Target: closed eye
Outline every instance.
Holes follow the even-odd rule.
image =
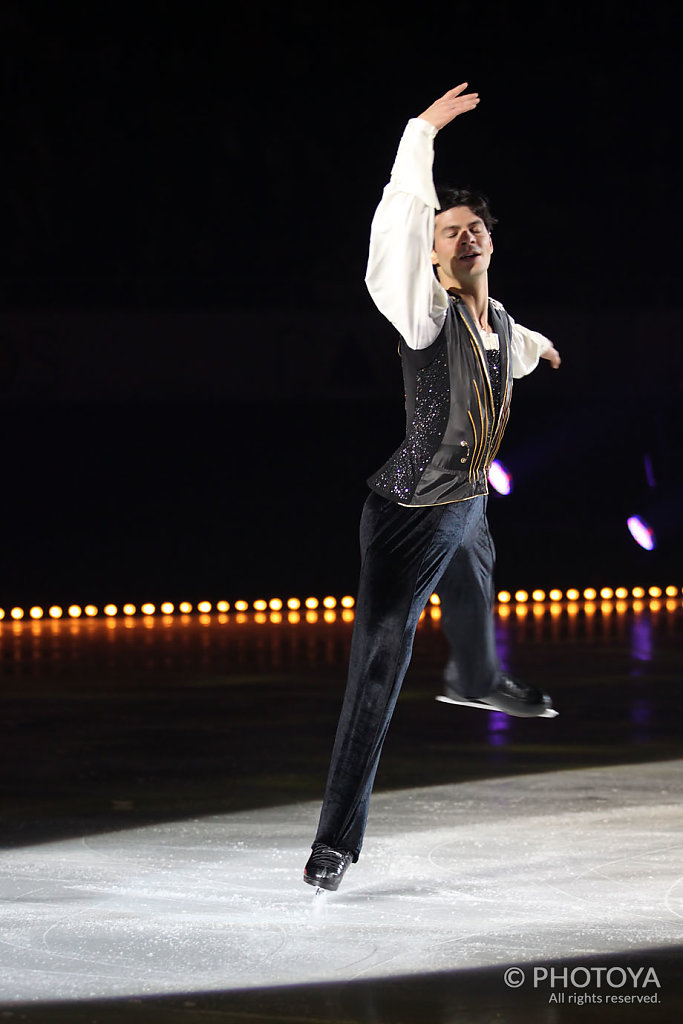
[[[455,227],[445,230],[444,235],[447,238],[457,238],[462,231],[467,230],[476,235],[482,235],[485,231],[485,225],[480,220],[462,228],[457,228]]]

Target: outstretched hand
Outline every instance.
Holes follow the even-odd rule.
[[[442,128],[459,115],[475,108],[479,102],[479,93],[463,93],[469,83],[465,82],[447,92],[428,107],[419,117],[431,123],[437,130]]]
[[[549,361],[553,369],[558,369],[561,363],[561,358],[559,353],[555,346],[551,343],[549,348],[540,357]]]

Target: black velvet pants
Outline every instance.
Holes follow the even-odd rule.
[[[365,504],[360,525],[361,569],[347,684],[338,726],[316,840],[337,848],[352,851],[356,861],[362,845],[372,787],[388,727],[409,661],[418,620],[432,593],[438,591],[441,600],[442,624],[451,648],[446,678],[469,697],[485,695],[491,688],[499,672],[492,615],[494,550],[486,517],[486,496],[465,501],[422,508],[407,508],[371,493]]]

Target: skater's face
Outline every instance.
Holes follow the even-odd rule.
[[[433,265],[437,267],[438,278],[446,288],[452,285],[465,287],[477,278],[487,273],[493,248],[491,236],[483,220],[467,206],[453,207],[435,217],[434,243],[431,257]]]

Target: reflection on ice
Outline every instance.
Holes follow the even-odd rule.
[[[488,713],[488,741],[490,745],[495,747],[506,746],[510,740],[510,728],[512,720],[510,716],[501,712],[493,711]]]
[[[633,618],[631,628],[631,654],[634,661],[639,662],[651,662],[653,654],[653,638],[652,621],[650,616],[642,615],[638,615]],[[637,673],[637,669],[633,670]]]

